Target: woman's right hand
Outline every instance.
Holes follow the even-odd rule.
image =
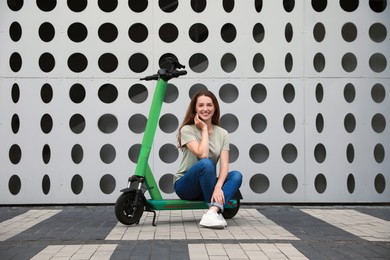
[[[197,127],[202,130],[207,130],[207,124],[199,118],[199,117],[198,113],[196,113],[194,118],[194,122]]]

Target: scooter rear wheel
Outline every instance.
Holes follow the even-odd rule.
[[[119,222],[126,225],[138,224],[141,217],[142,217],[145,206],[144,204],[144,200],[140,197],[139,202],[135,209],[132,206],[135,196],[135,190],[134,192],[124,193],[119,196],[116,202],[115,207],[115,214]]]
[[[236,207],[232,208],[225,208],[222,214],[225,219],[230,219],[234,217],[238,212],[240,207],[240,200],[237,200],[237,204]]]

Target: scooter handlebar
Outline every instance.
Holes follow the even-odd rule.
[[[177,78],[188,73],[187,72],[186,70],[176,70],[172,72],[164,71],[166,70],[162,70],[157,74],[156,74],[139,79],[142,80],[148,81],[153,80],[157,80],[160,78],[161,78],[167,81],[172,78]]]

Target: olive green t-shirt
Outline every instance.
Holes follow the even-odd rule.
[[[201,130],[195,125],[186,125],[180,130],[181,136],[181,141],[183,156],[178,172],[175,174],[173,182],[176,182],[179,178],[183,176],[187,170],[193,166],[199,159],[186,147],[186,144],[192,141],[196,140],[201,143]],[[214,125],[213,133],[209,137],[209,158],[214,162],[215,166],[219,160],[221,152],[224,150],[229,150],[229,145],[228,132],[224,129],[216,125]]]

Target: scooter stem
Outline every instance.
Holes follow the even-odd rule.
[[[167,81],[161,78],[159,78],[156,84],[156,88],[154,94],[148,118],[142,142],[139,156],[135,172],[135,175],[145,177],[146,174],[148,175],[146,179],[146,183],[149,188],[158,190],[158,187],[156,187],[155,178],[154,180],[153,174],[147,174],[147,173],[151,173],[148,163],[148,161],[152,147],[153,142],[158,123],[163,102],[167,86]],[[151,192],[151,190],[148,191]],[[161,196],[156,197],[162,197]]]

